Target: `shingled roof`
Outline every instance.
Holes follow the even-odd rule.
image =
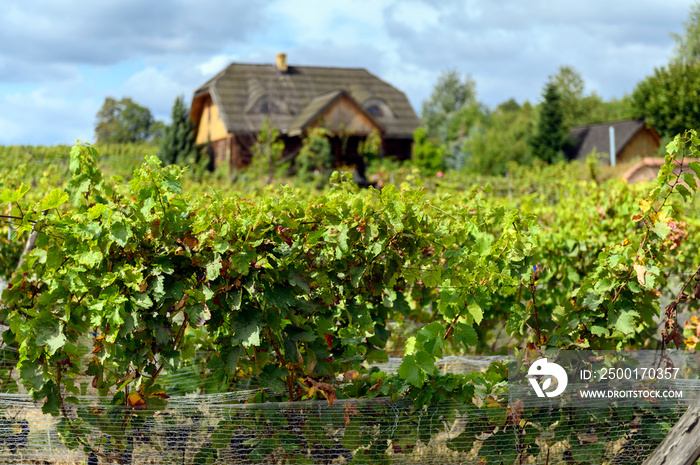
[[[195,91],[195,98],[208,93],[219,110],[219,115],[229,133],[249,133],[258,131],[267,117],[271,124],[283,133],[296,129],[300,122],[309,123],[308,116],[316,113],[317,107],[322,106],[325,101],[333,98],[342,92],[354,100],[361,109],[369,103],[378,102],[383,110],[381,115],[370,115],[378,126],[384,128],[384,137],[410,138],[420,122],[405,94],[362,68],[344,68],[301,66],[289,66],[286,71],[280,71],[274,64],[250,64],[232,63]]]
[[[569,133],[569,137],[572,142],[572,146],[567,151],[567,155],[569,159],[583,159],[595,149],[597,153],[609,155],[610,149],[610,141],[609,128],[613,126],[615,134],[615,147],[616,155],[619,154],[637,133],[645,128],[645,122],[640,119],[636,120],[629,120],[617,122],[596,124],[585,126],[578,126],[571,129]]]

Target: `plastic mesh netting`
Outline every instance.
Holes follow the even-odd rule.
[[[65,403],[65,414],[74,421],[70,424],[41,412],[41,405],[22,392],[0,394],[0,463],[79,464],[327,464],[343,463],[478,464],[534,464],[581,463],[638,464],[650,453],[685,409],[700,386],[697,381],[679,381],[679,386],[688,391],[686,398],[667,403],[649,402],[642,405],[621,400],[610,406],[559,409],[529,404],[527,408],[507,407],[502,399],[488,398],[479,403],[458,399],[416,410],[407,402],[387,399],[339,400],[330,406],[324,401],[285,403],[245,404],[254,391],[171,397],[165,408],[157,411],[127,411],[102,397],[88,395],[80,397],[77,405]],[[462,372],[483,368],[500,357],[447,357],[436,364],[444,371]],[[3,349],[3,372],[14,362],[11,350]],[[397,360],[392,359],[381,368],[390,371],[398,366]],[[77,432],[87,444],[76,443],[71,432]]]
[[[339,401],[330,408],[324,401],[288,404],[232,404],[227,395],[173,399],[167,409],[151,417],[125,437],[117,435],[118,424],[97,424],[98,418],[105,423],[104,415],[96,414],[89,436],[100,456],[95,455],[92,462],[87,454],[67,450],[57,435],[57,421],[42,414],[39,408],[21,396],[3,396],[0,406],[4,414],[1,431],[4,449],[0,459],[3,463],[101,463],[152,464],[227,463],[255,464],[262,463],[379,463],[385,460],[391,463],[459,464],[504,463],[584,463],[639,464],[663,437],[665,430],[662,423],[673,419],[679,413],[672,409],[611,419],[607,411],[599,411],[599,422],[591,422],[589,411],[582,417],[573,412],[543,412],[529,417],[530,427],[495,426],[488,414],[479,409],[468,410],[450,420],[449,409],[462,410],[464,405],[453,404],[412,412],[410,406],[385,400],[363,401]],[[85,399],[84,411],[110,409],[95,399]],[[115,435],[108,435],[110,426],[115,430]],[[568,438],[559,441],[558,434]]]

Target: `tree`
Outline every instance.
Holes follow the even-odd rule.
[[[266,118],[258,135],[257,142],[253,147],[253,158],[249,169],[257,176],[266,177],[266,184],[271,184],[276,173],[281,166],[281,160],[284,147],[284,142],[279,139],[279,131],[274,128]]]
[[[435,175],[438,171],[443,170],[444,146],[433,144],[427,137],[427,130],[423,127],[419,127],[413,132],[414,140],[412,150],[412,155],[411,160],[413,164],[419,167],[424,174],[431,176]]]
[[[322,127],[311,128],[304,140],[303,145],[295,161],[299,178],[304,182],[317,181],[317,186],[323,186],[322,181],[327,180],[329,172],[333,164],[333,156],[329,139],[333,135],[330,131]]]
[[[700,59],[700,3],[696,2],[691,8],[686,22],[684,22],[684,32],[681,34],[671,34],[675,41],[674,56],[672,60],[672,64],[692,64],[697,63]]]
[[[164,164],[183,164],[193,161],[192,157],[196,154],[196,150],[194,134],[194,124],[190,118],[188,109],[184,102],[184,96],[178,96],[173,105],[171,116],[172,121],[170,125],[165,128],[163,136],[160,143],[159,157]]]
[[[366,166],[368,166],[382,157],[383,151],[382,138],[377,130],[373,130],[365,139],[360,141],[358,145],[358,152]]]
[[[533,155],[549,163],[555,162],[564,159],[564,151],[568,142],[567,129],[564,123],[564,115],[561,101],[561,97],[554,82],[551,79],[546,86],[543,95],[544,100],[539,109],[539,119],[535,135],[530,139],[530,143]]]
[[[471,139],[476,134],[484,130],[486,126],[488,118],[488,114],[476,101],[463,106],[451,115],[446,124],[446,134],[444,163],[445,167],[451,170],[462,170],[467,164],[467,160],[471,155],[464,151],[465,142]]]
[[[429,99],[423,102],[421,117],[423,124],[426,129],[428,137],[446,142],[448,138],[447,123],[460,109],[471,104],[476,104],[475,82],[468,74],[463,81],[455,69],[449,69],[442,72],[435,87],[432,92]]]
[[[696,63],[673,63],[666,67],[657,68],[653,75],[638,83],[631,96],[631,116],[635,118],[644,118],[649,125],[655,128],[661,136],[669,138],[688,129],[696,129],[700,120],[700,62]]]
[[[559,67],[558,71],[554,76],[550,77],[550,81],[554,84],[561,98],[561,103],[564,126],[568,129],[578,124],[586,124],[581,121],[585,118],[586,111],[583,104],[585,84],[581,74],[571,66],[567,65]]]
[[[98,143],[131,143],[145,141],[152,138],[155,121],[149,109],[139,105],[130,98],[122,98],[119,102],[108,96],[97,115],[95,127],[96,138]]]
[[[559,66],[557,73],[550,77],[550,81],[555,85],[561,97],[561,103],[563,114],[563,123],[567,130],[575,126],[586,125],[614,121],[630,118],[626,111],[624,99],[605,102],[595,91],[585,95],[585,84],[582,76],[572,65]]]
[[[470,171],[482,174],[502,175],[507,172],[510,163],[527,164],[531,162],[530,148],[526,142],[532,131],[533,116],[534,112],[531,104],[527,101],[521,106],[515,100],[511,99],[497,106],[495,111],[489,114],[480,131],[474,131],[470,138],[466,139],[461,150],[469,155],[466,159],[465,168]]]

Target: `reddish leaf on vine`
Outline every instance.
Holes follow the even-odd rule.
[[[192,250],[198,245],[198,241],[195,237],[189,236],[184,236],[176,241],[176,242],[184,244],[188,249]]]
[[[127,398],[127,405],[131,407],[135,410],[143,410],[147,408],[146,403],[139,393],[135,392],[129,394]]]
[[[348,426],[351,421],[352,417],[352,416],[360,414],[359,413],[359,412],[357,408],[356,408],[354,404],[348,404],[345,406],[344,413],[344,417],[345,425]]]

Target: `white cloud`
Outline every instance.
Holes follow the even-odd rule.
[[[208,79],[222,70],[230,63],[239,60],[238,55],[218,54],[195,66],[197,67],[202,76]]]
[[[121,88],[121,95],[130,97],[137,103],[150,109],[157,119],[165,119],[169,116],[172,105],[176,97],[181,94],[187,94],[187,99],[192,90],[186,88],[167,74],[153,67],[148,67],[133,75],[125,82]]]
[[[216,53],[227,45],[243,43],[252,34],[264,30],[267,24],[263,19],[264,7],[257,3],[243,0],[200,0],[196,3],[180,1],[144,2],[136,0],[109,0],[98,2],[86,2],[79,0],[69,0],[58,2],[43,0],[28,2],[21,0],[7,0],[3,5],[3,13],[0,17],[0,45],[0,59],[12,59],[30,64],[70,64],[111,65],[146,55],[161,56],[192,53]],[[40,78],[49,79],[51,77],[38,72]]]
[[[34,145],[63,143],[72,145],[77,140],[93,141],[94,135],[94,119],[100,105],[94,100],[89,98],[71,99],[62,96],[63,92],[59,89],[48,87],[41,87],[31,92],[25,93],[16,93],[0,97],[0,105],[4,109],[0,118],[0,131],[2,144],[25,144]]]
[[[274,21],[275,25],[267,30],[271,35],[281,39],[281,37],[274,35],[276,30],[287,35],[288,43],[300,45],[309,45],[314,42],[328,40],[341,44],[362,40],[371,42],[375,39],[384,36],[382,9],[391,2],[387,0],[357,0],[350,2],[338,2],[330,3],[326,0],[301,0],[297,1],[278,2],[269,8],[269,17]]]
[[[452,67],[475,78],[480,99],[493,106],[512,96],[519,100],[538,100],[545,81],[561,65],[570,64],[590,79],[588,88],[599,92],[605,98],[615,97],[631,91],[636,83],[668,60],[673,44],[669,31],[680,31],[691,2],[687,0],[669,5],[648,0],[641,3],[615,2],[596,0],[589,2],[514,1],[490,2],[484,0],[446,1],[424,3],[439,12],[438,24],[431,26],[429,21],[419,27],[404,20],[398,6],[389,6],[384,11],[387,29],[403,61],[413,64],[438,76],[440,70]]]
[[[428,27],[434,27],[439,26],[439,20],[440,16],[438,11],[430,5],[420,2],[402,2],[395,5],[393,12],[393,18],[399,22],[415,31],[421,32],[425,31]]]

